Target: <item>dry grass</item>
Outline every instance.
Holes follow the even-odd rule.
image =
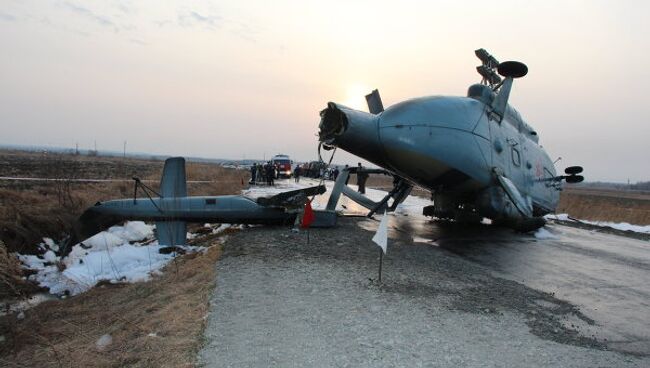
[[[27,252],[45,236],[57,239],[64,237],[72,221],[80,215],[84,209],[99,201],[117,198],[131,197],[133,193],[133,183],[128,181],[118,182],[87,183],[81,182],[48,182],[0,181],[0,240],[4,241],[10,251]],[[153,161],[129,159],[50,154],[45,157],[41,154],[10,151],[0,151],[0,176],[37,177],[75,179],[122,179],[136,175],[146,180],[154,180],[146,184],[158,190],[163,161]],[[233,194],[241,190],[248,179],[248,172],[224,168],[216,164],[196,163],[187,163],[187,181],[212,181],[207,183],[188,183],[189,195],[210,195]]]
[[[599,221],[626,222],[639,225],[646,225],[650,224],[650,194],[637,192],[633,192],[572,188],[567,188],[561,193],[560,202],[557,211],[559,213],[567,213],[573,217],[586,220]]]
[[[14,316],[0,317],[0,333],[7,339],[0,347],[0,365],[10,367],[120,367],[125,366],[148,367],[176,367],[193,366],[200,343],[208,309],[208,302],[215,278],[215,264],[221,252],[221,245],[215,244],[204,254],[193,254],[184,256],[167,266],[163,275],[145,283],[118,285],[105,285],[66,300],[46,302],[26,312],[25,320],[20,321]],[[103,334],[110,334],[113,342],[103,350],[96,348],[96,342]]]
[[[204,254],[185,255],[167,266],[163,274],[146,283],[100,286],[78,296],[62,300],[46,302],[27,311],[25,319],[18,320],[15,314],[0,318],[0,334],[5,340],[0,346],[0,366],[85,367],[137,366],[150,367],[175,367],[192,366],[200,343],[211,290],[214,286],[216,261],[220,254],[220,245],[214,245]],[[7,247],[0,246],[0,297],[23,295],[34,290],[33,286],[22,282],[17,260],[8,252],[38,253],[36,246],[44,236],[61,239],[71,223],[84,209],[97,201],[132,196],[133,184],[128,182],[84,183],[74,182],[28,182],[0,181],[0,239],[7,243]],[[136,174],[156,190],[164,162],[143,160],[65,155],[47,155],[19,152],[0,152],[0,176],[39,177],[77,179],[82,178],[121,179]],[[248,178],[248,172],[224,168],[215,164],[187,163],[187,181],[210,181],[202,183],[188,183],[189,195],[209,195],[234,194],[240,191]],[[102,351],[96,347],[97,338],[105,334],[112,335],[112,344]],[[201,244],[217,244],[220,240],[211,235],[199,240]]]
[[[38,288],[22,279],[22,271],[18,259],[9,254],[4,243],[0,239],[0,299],[23,295],[36,291]]]
[[[16,252],[26,254],[37,254],[41,251],[36,247],[46,236],[60,241],[67,235],[74,220],[88,207],[99,201],[133,196],[133,183],[128,181],[92,183],[67,181],[58,182],[10,181],[0,180],[0,240],[4,242],[8,252]],[[116,179],[121,180],[135,175],[143,179],[154,181],[146,184],[157,190],[163,166],[163,161],[151,160],[128,159],[109,157],[93,157],[65,154],[49,154],[15,151],[0,151],[0,176],[59,178],[66,179]],[[249,172],[225,168],[215,164],[187,162],[186,168],[188,181],[211,181],[206,183],[188,183],[188,191],[190,195],[210,195],[235,194],[243,188],[242,184],[247,182]],[[32,290],[21,283],[8,288],[4,280],[0,280],[0,296],[21,294]],[[10,265],[0,258],[0,269],[7,269]]]

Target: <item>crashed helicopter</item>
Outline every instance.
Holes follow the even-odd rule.
[[[208,196],[188,196],[185,166],[185,160],[182,156],[166,159],[158,193],[135,177],[134,194],[133,199],[118,199],[99,202],[86,210],[73,225],[73,229],[64,249],[64,253],[69,252],[72,246],[111,226],[126,220],[154,221],[156,225],[156,235],[160,245],[182,245],[186,243],[187,222],[209,222],[243,224],[290,224],[295,222],[296,217],[301,211],[308,197],[324,193],[326,188],[322,185],[280,193],[274,196],[254,199],[238,195]],[[315,220],[312,227],[328,226],[334,213],[322,211],[315,211]],[[138,188],[147,195],[143,198],[137,198]]]
[[[325,149],[341,148],[386,170],[395,177],[393,190],[381,202],[375,203],[341,186],[347,178],[343,176],[333,191],[331,202],[337,200],[339,193],[349,194],[373,213],[384,208],[393,209],[408,196],[414,184],[426,189],[432,193],[433,205],[423,208],[424,215],[461,221],[479,221],[484,217],[521,231],[530,231],[545,225],[544,215],[554,211],[558,203],[562,182],[576,183],[583,180],[581,166],[566,167],[565,175],[557,175],[553,162],[540,144],[538,134],[508,102],[514,79],[524,77],[529,70],[525,64],[515,61],[499,62],[483,48],[474,52],[483,63],[476,69],[482,77],[481,83],[470,86],[466,97],[446,96],[433,96],[410,99],[385,109],[377,90],[366,96],[370,113],[359,111],[331,101],[320,114],[319,139]],[[393,203],[389,208],[386,203],[392,199]]]

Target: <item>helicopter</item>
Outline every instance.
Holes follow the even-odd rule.
[[[418,186],[431,192],[432,205],[423,208],[423,214],[445,220],[464,222],[477,222],[485,218],[520,231],[532,231],[546,224],[543,216],[556,210],[563,182],[576,183],[584,180],[581,166],[566,167],[564,175],[557,175],[554,163],[539,142],[538,132],[522,118],[519,112],[508,103],[514,80],[526,76],[529,67],[518,61],[500,62],[483,48],[474,51],[482,63],[477,69],[482,78],[481,82],[470,86],[466,96],[431,96],[415,98],[400,102],[385,109],[377,89],[366,96],[369,112],[356,110],[331,101],[321,113],[318,135],[321,146],[327,150],[340,148],[375,164],[395,177],[393,190],[380,202],[366,207],[371,209],[369,216],[384,208],[392,210],[409,195],[413,186]],[[391,197],[393,201],[391,207],[386,206]]]

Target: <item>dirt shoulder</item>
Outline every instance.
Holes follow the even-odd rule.
[[[216,275],[214,265],[221,253],[220,240],[215,240],[205,253],[196,253],[179,257],[165,268],[163,274],[143,283],[99,286],[85,293],[68,299],[45,302],[25,312],[22,320],[15,314],[0,318],[0,334],[4,340],[0,346],[0,366],[17,367],[112,367],[132,366],[153,367],[176,367],[193,366],[200,343],[208,307],[208,298],[213,289]],[[96,345],[99,338],[106,334],[110,335],[112,342],[102,349]]]

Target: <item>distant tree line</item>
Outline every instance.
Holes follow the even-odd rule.
[[[638,182],[634,184],[630,185],[630,189],[637,190],[650,190],[650,181],[645,181],[647,182]]]

